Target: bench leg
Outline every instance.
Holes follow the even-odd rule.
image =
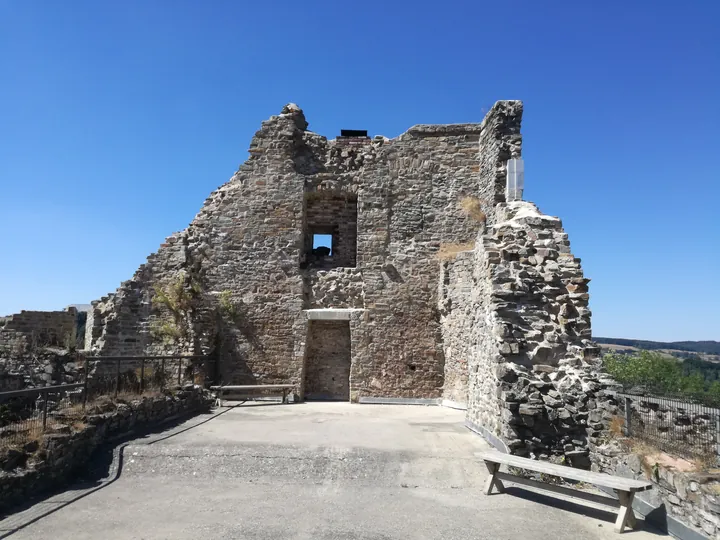
[[[636,524],[636,519],[633,511],[632,504],[635,492],[616,491],[620,503],[620,507],[614,529],[616,533],[622,533],[626,526],[633,528]]]
[[[484,489],[484,493],[489,496],[492,492],[493,486],[496,487],[499,493],[504,493],[504,486],[501,480],[495,476],[499,472],[500,464],[491,462],[485,461],[485,464],[488,470],[489,474]]]

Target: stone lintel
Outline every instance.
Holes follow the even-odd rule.
[[[319,308],[317,309],[312,309],[304,310],[308,320],[350,320],[352,313],[365,311],[364,309],[356,308]]]

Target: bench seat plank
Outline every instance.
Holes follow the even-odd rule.
[[[218,405],[222,406],[222,397],[224,393],[231,392],[236,392],[262,390],[282,390],[282,402],[283,404],[287,403],[287,395],[289,391],[295,388],[295,384],[264,384],[262,385],[233,385],[211,386],[210,389],[216,392],[217,400]]]
[[[476,455],[487,462],[497,463],[546,474],[605,487],[621,491],[630,492],[644,491],[653,488],[652,482],[619,477],[612,475],[583,470],[561,465],[506,454],[496,451],[484,451]]]
[[[268,389],[292,389],[296,385],[290,384],[268,384],[264,385],[236,385],[214,386],[210,386],[211,390],[252,390],[259,389],[257,390]]]

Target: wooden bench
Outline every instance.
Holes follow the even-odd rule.
[[[282,390],[282,404],[287,403],[287,395],[289,391],[293,389],[296,386],[292,384],[266,384],[264,385],[233,385],[211,386],[211,390],[215,391],[217,396],[217,404],[222,407],[222,394],[226,392],[258,391],[271,390]]]
[[[598,473],[502,453],[498,451],[486,451],[477,454],[485,463],[490,475],[486,482],[484,490],[486,495],[490,495],[494,486],[501,494],[504,490],[503,480],[533,487],[582,499],[619,509],[615,525],[615,532],[622,533],[627,525],[632,529],[637,522],[632,508],[633,499],[636,492],[651,489],[653,484],[648,481],[624,478],[602,473]],[[612,489],[618,496],[617,500],[611,497],[582,491],[558,485],[549,484],[498,471],[501,465],[505,465]]]

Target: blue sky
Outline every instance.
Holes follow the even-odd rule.
[[[170,233],[187,226],[209,193],[228,179],[246,157],[249,141],[261,122],[292,100],[304,108],[312,130],[333,137],[343,128],[368,129],[371,135],[397,136],[415,123],[478,122],[497,99],[522,99],[526,196],[547,213],[561,216],[591,284],[594,335],[665,340],[720,339],[720,247],[718,157],[720,114],[720,1],[499,2],[274,2],[126,0],[122,2],[0,1],[0,315],[27,309],[59,309],[70,303],[86,303],[116,289]]]

